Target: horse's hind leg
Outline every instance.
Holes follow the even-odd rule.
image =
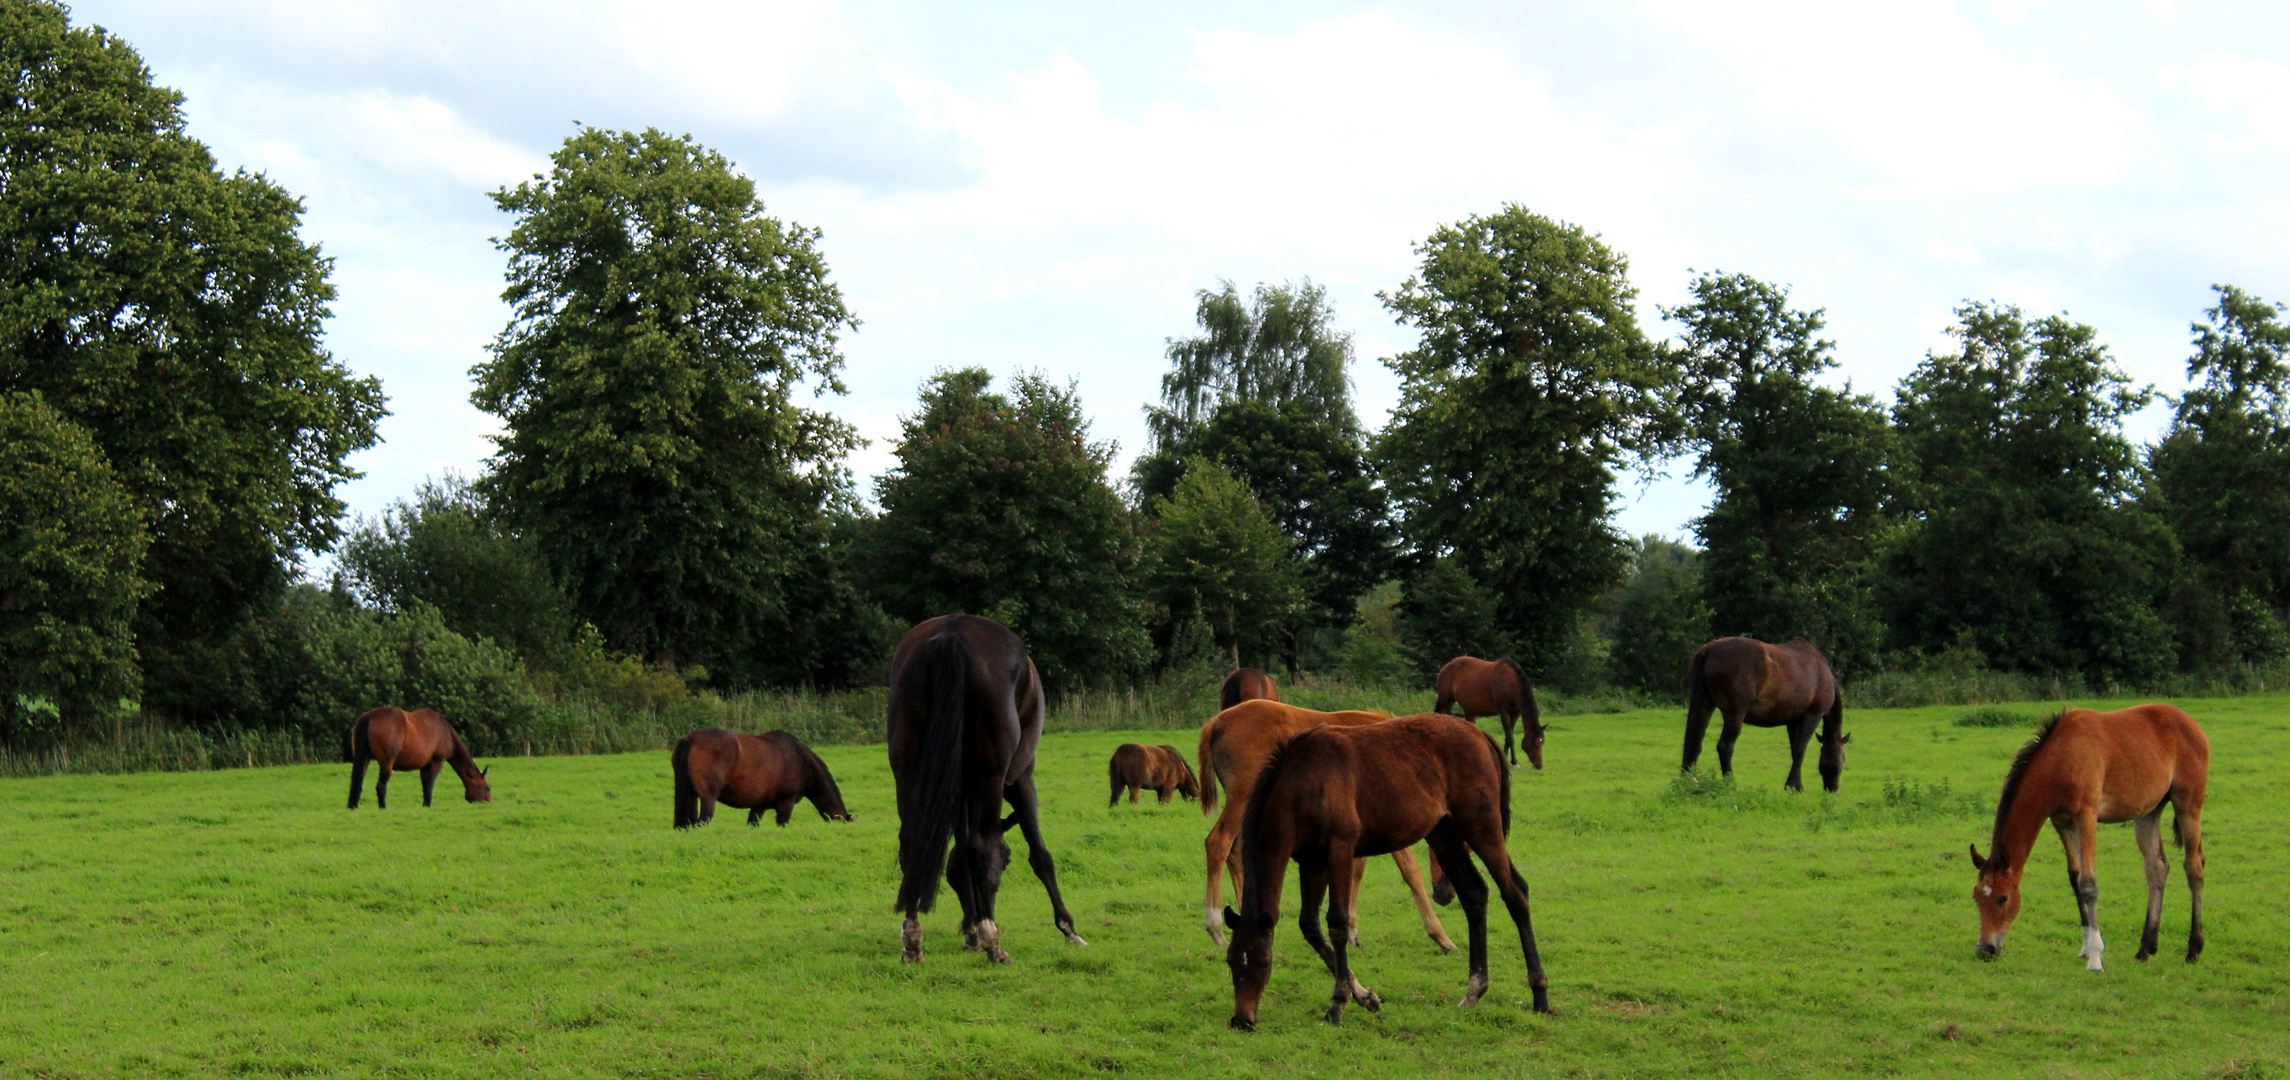
[[[2168,870],[2159,830],[2161,806],[2156,811],[2133,821],[2135,837],[2142,855],[2148,888],[2146,916],[2139,949],[2134,959],[2143,962],[2158,952],[2159,925]]]
[[[1480,999],[1489,984],[1486,924],[1487,885],[1470,860],[1469,849],[1456,834],[1452,825],[1442,825],[1428,837],[1429,846],[1464,908],[1468,927],[1469,959],[1469,978],[1465,995],[1459,1005],[1470,1006]]]
[[[2192,804],[2182,802],[2174,804],[2174,828],[2185,849],[2184,868],[2191,896],[2191,917],[2186,962],[2195,962],[2203,951],[2205,940],[2202,931],[2202,908],[2201,893],[2204,877],[2205,861],[2202,848],[2199,801]]]
[[[1226,944],[1221,907],[1220,877],[1227,872],[1227,864],[1231,863],[1231,884],[1237,900],[1241,886],[1238,865],[1233,859],[1235,848],[1235,833],[1238,819],[1228,804],[1225,812],[1212,827],[1204,841],[1206,868],[1206,890],[1204,928],[1216,946],[1222,949]]]
[[[376,758],[377,771],[375,785],[376,804],[378,809],[386,809],[387,803],[387,790],[393,771],[389,762],[384,759]]]
[[[1327,924],[1334,955],[1334,980],[1330,1007],[1325,1016],[1327,1023],[1340,1024],[1345,1004],[1355,1001],[1372,1011],[1380,1010],[1380,998],[1359,982],[1349,965],[1348,950],[1356,933],[1354,914],[1358,869],[1365,864],[1351,857],[1351,844],[1343,840],[1330,845],[1325,874],[1331,885],[1350,881],[1352,889],[1331,887]]]
[[[1029,846],[1029,866],[1044,885],[1052,904],[1054,923],[1072,944],[1086,946],[1087,942],[1077,933],[1074,921],[1064,902],[1056,881],[1054,860],[1041,834],[1038,819],[1038,799],[1030,771],[1008,787],[1005,794],[1019,820],[1024,838]]]
[[[1547,1014],[1551,1011],[1548,1002],[1548,983],[1539,954],[1539,949],[1533,930],[1526,882],[1502,845],[1497,843],[1479,848],[1496,880],[1496,885],[1519,932],[1528,973],[1534,1011]]]
[[[1366,859],[1355,859],[1352,863],[1352,868],[1347,880],[1344,884],[1351,909],[1356,910],[1359,891],[1366,869]],[[1347,937],[1348,946],[1356,946],[1362,944],[1355,921]]]
[[[1392,857],[1414,901],[1426,933],[1446,953],[1452,953],[1457,947],[1446,935],[1428,894],[1418,865],[1411,848],[1402,848],[1392,853]]]

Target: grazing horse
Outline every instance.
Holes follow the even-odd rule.
[[[1543,748],[1546,731],[1539,718],[1539,707],[1533,686],[1517,662],[1507,657],[1492,662],[1462,655],[1444,664],[1434,684],[1437,697],[1434,713],[1449,713],[1451,706],[1460,706],[1465,720],[1475,721],[1478,716],[1501,716],[1505,752],[1509,764],[1516,766],[1517,756],[1513,743],[1513,727],[1522,717],[1525,721],[1527,754],[1534,769],[1543,769]]]
[[[1125,790],[1132,804],[1137,803],[1140,790],[1154,790],[1160,803],[1167,804],[1173,790],[1187,800],[1198,799],[1199,787],[1195,775],[1177,748],[1167,745],[1149,747],[1133,743],[1120,746],[1109,760],[1110,808],[1117,804]]]
[[[383,706],[360,716],[350,731],[350,757],[352,768],[347,808],[357,809],[369,761],[379,766],[374,792],[378,808],[386,808],[387,787],[394,769],[420,769],[423,807],[431,806],[435,778],[449,763],[464,784],[467,802],[490,802],[490,789],[485,770],[478,770],[464,741],[438,713],[429,709],[409,711]]]
[[[1377,1011],[1381,999],[1358,981],[1349,964],[1347,944],[1354,918],[1354,900],[1343,887],[1357,858],[1404,849],[1426,839],[1463,901],[1469,923],[1470,975],[1462,1005],[1472,1006],[1488,988],[1486,905],[1488,889],[1469,860],[1473,853],[1486,865],[1520,934],[1535,1011],[1549,1013],[1547,983],[1532,929],[1525,880],[1508,855],[1509,769],[1490,736],[1465,721],[1441,714],[1423,714],[1369,726],[1310,728],[1285,743],[1265,765],[1249,798],[1241,839],[1245,866],[1240,911],[1225,914],[1234,931],[1227,958],[1235,989],[1234,1030],[1254,1030],[1259,1001],[1271,973],[1271,943],[1288,862],[1299,864],[1302,895],[1298,926],[1335,977],[1327,1023],[1338,1024],[1349,1001]],[[1329,899],[1326,940],[1315,923],[1323,895]]]
[[[1235,668],[1225,679],[1220,688],[1219,710],[1228,709],[1244,701],[1260,699],[1275,701],[1280,700],[1276,685],[1270,676],[1261,669],[1249,668]]]
[[[1041,835],[1033,770],[1044,719],[1040,679],[1018,635],[992,619],[960,614],[934,617],[910,629],[899,642],[891,662],[886,738],[900,816],[899,859],[902,875],[896,908],[903,912],[902,959],[913,964],[923,960],[919,913],[933,909],[942,872],[962,904],[965,947],[1000,963],[1010,959],[1000,942],[994,902],[1011,850],[1002,835],[1015,824],[1029,845],[1029,863],[1047,890],[1056,926],[1072,944],[1084,945],[1057,886],[1053,859]],[[1005,799],[1013,813],[1001,816]]]
[[[1979,957],[1994,959],[2022,903],[2021,876],[2031,849],[2046,820],[2052,823],[2064,846],[2069,877],[2078,904],[2087,970],[2101,971],[2104,945],[2097,922],[2096,839],[2098,824],[2132,821],[2149,883],[2146,917],[2137,961],[2157,954],[2163,891],[2169,873],[2158,827],[2164,803],[2173,806],[2174,837],[2185,851],[2183,866],[2192,900],[2186,961],[2195,962],[2204,948],[2201,892],[2204,876],[2200,818],[2207,787],[2208,745],[2204,732],[2183,710],[2169,704],[2148,704],[2113,712],[2069,708],[2053,718],[2015,757],[2002,789],[1987,858],[1973,846],[1969,855],[1979,874],[1973,895],[1980,914]]]
[[[750,812],[746,823],[755,827],[768,809],[776,813],[776,825],[787,826],[796,803],[807,798],[825,821],[853,821],[827,765],[793,734],[777,730],[759,736],[710,727],[696,730],[679,740],[670,754],[674,780],[673,827],[680,829],[711,822],[717,802]]]
[[[1819,766],[1825,791],[1837,792],[1849,736],[1842,732],[1843,708],[1837,681],[1819,650],[1801,638],[1777,646],[1745,637],[1727,637],[1707,643],[1694,654],[1688,669],[1689,704],[1681,770],[1691,771],[1698,760],[1712,707],[1722,714],[1723,726],[1716,747],[1723,775],[1731,776],[1733,747],[1743,725],[1788,728],[1793,762],[1784,787],[1802,791],[1801,768],[1806,746],[1818,725],[1821,747]]]
[[[1227,795],[1223,811],[1205,839],[1207,890],[1204,928],[1218,947],[1227,945],[1220,896],[1220,875],[1229,868],[1236,893],[1244,882],[1238,842],[1243,814],[1261,769],[1277,747],[1299,732],[1324,725],[1351,726],[1378,724],[1391,719],[1389,713],[1361,711],[1315,712],[1269,700],[1247,701],[1223,711],[1202,726],[1196,759],[1201,769],[1201,807],[1204,814],[1216,813],[1220,781]],[[1413,853],[1404,847],[1391,853],[1414,899],[1425,932],[1444,952],[1455,950],[1434,910]],[[1355,896],[1364,862],[1356,868],[1348,889]]]

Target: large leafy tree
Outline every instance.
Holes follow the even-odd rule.
[[[42,0],[0,0],[0,391],[33,391],[87,434],[142,511],[151,539],[141,573],[159,588],[139,609],[139,634],[160,707],[167,708],[174,677],[197,678],[196,642],[214,640],[250,610],[276,602],[300,550],[323,550],[338,537],[336,485],[357,475],[344,459],[374,442],[384,399],[375,380],[352,377],[320,344],[331,289],[328,260],[298,236],[300,202],[259,174],[222,173],[204,146],[184,132],[181,95],[158,85],[128,44],[99,30],[70,26],[64,6]]]
[[[2142,480],[2137,451],[2121,431],[2122,420],[2150,400],[2150,390],[2133,387],[2086,326],[2055,315],[2031,322],[2017,308],[1972,302],[1958,309],[1957,352],[1931,354],[1902,384],[1895,409],[1910,520],[1891,566],[1891,629],[1905,647],[1937,649],[1968,642],[1991,660],[2013,668],[2135,681],[2160,676],[2176,664],[2171,633],[2155,607],[2174,570],[2177,549],[2164,522],[2133,500]]]
[[[364,602],[389,613],[403,613],[425,604],[437,609],[445,624],[464,636],[489,638],[512,649],[529,662],[548,665],[565,661],[578,633],[569,601],[555,582],[537,543],[505,526],[468,483],[450,478],[425,484],[409,499],[400,501],[378,519],[362,521],[342,543],[338,572],[342,585]]]
[[[1602,627],[1611,644],[1608,660],[1616,683],[1632,690],[1682,701],[1686,669],[1694,652],[1710,638],[1710,608],[1705,599],[1705,571],[1710,559],[1701,552],[1654,534],[1633,542],[1629,576],[1613,591]]]
[[[1637,456],[1665,451],[1679,435],[1674,364],[1639,331],[1624,257],[1581,228],[1511,206],[1437,230],[1419,246],[1419,271],[1384,299],[1400,320],[1422,332],[1418,346],[1386,362],[1402,377],[1402,401],[1376,447],[1383,475],[1404,518],[1403,532],[1419,557],[1448,555],[1494,596],[1499,624],[1517,643],[1519,660],[1535,673],[1558,657],[1582,608],[1619,578],[1627,560],[1626,540],[1610,526],[1614,468]]]
[[[1236,667],[1247,658],[1264,665],[1270,656],[1290,654],[1281,636],[1302,601],[1298,567],[1291,557],[1289,540],[1243,483],[1215,462],[1202,462],[1189,469],[1171,496],[1156,503],[1144,575],[1147,593],[1176,624],[1198,619]]]
[[[2280,654],[2284,644],[2282,610],[2290,604],[2290,323],[2283,322],[2283,309],[2229,285],[2216,286],[2217,303],[2193,329],[2196,354],[2189,361],[2189,377],[2200,381],[2179,400],[2171,430],[2151,454],[2151,502],[2168,521],[2183,550],[2189,573],[2176,600],[2181,642],[2193,661],[2269,660]],[[2201,634],[2204,624],[2217,624],[2225,633]]]
[[[1820,338],[1824,313],[1792,309],[1782,288],[1740,274],[1705,274],[1691,283],[1691,302],[1663,313],[1684,328],[1681,354],[1688,367],[1686,411],[1702,450],[1696,469],[1716,488],[1711,509],[1695,526],[1707,553],[1700,577],[1716,631],[1781,642],[1802,635],[1822,648],[1841,670],[1870,669],[1880,657],[1883,624],[1874,591],[1887,527],[1887,470],[1892,435],[1886,416],[1874,399],[1818,385],[1813,378],[1834,365],[1830,342]],[[1639,679],[1651,688],[1668,686],[1658,671]]]
[[[140,574],[148,542],[143,508],[118,480],[94,440],[34,394],[0,393],[0,740],[17,736],[26,725],[23,704],[38,697],[54,705],[56,718],[68,724],[98,715],[138,691],[139,679],[132,630],[137,604],[152,588]]]
[[[1171,494],[1194,462],[1216,462],[1241,480],[1289,536],[1312,604],[1298,613],[1319,626],[1340,626],[1352,619],[1357,598],[1393,574],[1396,539],[1386,497],[1368,462],[1366,440],[1350,406],[1351,337],[1335,329],[1323,289],[1307,280],[1297,286],[1260,284],[1246,303],[1232,284],[1198,294],[1198,335],[1169,342],[1171,369],[1163,378],[1163,403],[1146,409],[1156,446],[1134,465],[1132,481],[1146,512]]]
[[[841,421],[802,406],[801,392],[840,392],[838,334],[854,325],[817,246],[819,233],[769,217],[751,182],[720,155],[679,136],[586,129],[565,140],[546,175],[493,194],[515,222],[505,240],[512,319],[475,375],[474,401],[505,423],[486,487],[507,520],[537,543],[581,616],[597,627],[610,647],[668,664],[699,662],[733,686],[780,679],[804,666],[785,652],[809,622],[841,616],[797,599],[819,570],[826,507],[848,493],[841,461],[855,437]]]
[[[1008,395],[989,392],[991,377],[981,368],[943,371],[924,384],[919,412],[904,419],[897,466],[876,481],[881,514],[874,524],[866,556],[885,609],[912,622],[958,611],[996,618],[1018,631],[1054,691],[1106,681],[1139,668],[1147,654],[1141,611],[1134,597],[1139,545],[1130,513],[1105,478],[1114,447],[1091,440],[1076,394],[1033,373],[1015,376]]]

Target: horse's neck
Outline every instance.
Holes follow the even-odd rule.
[[[458,736],[454,736],[448,756],[448,763],[458,776],[467,781],[479,775],[473,756],[464,742]]]
[[[2045,804],[2050,801],[2023,778],[2022,786],[2017,793],[2013,804],[2005,813],[2001,827],[1994,838],[1991,857],[2015,875],[2023,868],[2044,825],[2050,816],[2051,808]]]

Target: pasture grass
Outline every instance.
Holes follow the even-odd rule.
[[[791,827],[750,829],[728,809],[709,828],[673,833],[664,753],[507,759],[494,762],[495,803],[468,806],[449,776],[427,810],[411,776],[397,781],[390,810],[344,811],[346,768],[330,765],[0,780],[0,1074],[49,1077],[212,1076],[768,1078],[1098,1076],[2281,1076],[2290,1060],[2290,697],[2183,701],[2212,736],[2206,957],[2183,964],[2187,895],[2175,868],[2166,899],[2163,958],[2135,964],[2144,885],[2128,828],[2105,831],[2099,877],[2109,970],[2086,974],[2057,843],[2037,847],[2024,909],[2001,961],[1975,962],[1967,842],[1985,845],[1995,789],[2026,728],[1958,727],[1958,709],[1856,710],[1843,793],[1785,793],[1786,740],[1770,729],[1744,733],[1732,781],[1675,772],[1681,721],[1675,710],[1571,714],[1555,720],[1545,771],[1517,775],[1512,851],[1529,878],[1556,1016],[1529,1012],[1516,934],[1498,907],[1489,920],[1494,987],[1476,1009],[1457,1010],[1466,964],[1428,944],[1387,859],[1368,870],[1356,969],[1387,1003],[1331,1029],[1318,1021],[1329,982],[1289,921],[1277,933],[1277,969],[1255,1035],[1229,1033],[1230,981],[1201,927],[1201,817],[1190,803],[1105,806],[1104,762],[1125,732],[1054,733],[1039,757],[1047,838],[1088,948],[1062,942],[1019,842],[1000,907],[1011,966],[960,952],[952,893],[926,922],[928,963],[910,969],[897,961],[892,793],[880,746],[822,746],[859,821],[830,825],[803,807]],[[1462,912],[1447,908],[1450,935],[1464,939]]]

